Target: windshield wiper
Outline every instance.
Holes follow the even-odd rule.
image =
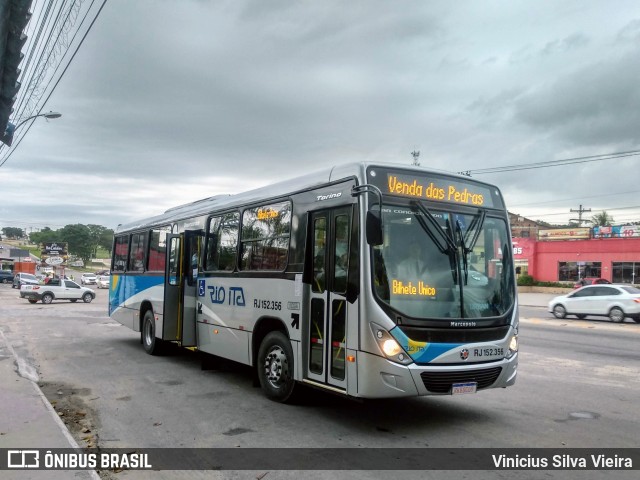
[[[417,221],[434,242],[438,248],[442,253],[449,253],[454,252],[458,249],[450,237],[433,217],[430,211],[420,203],[416,202],[411,202],[412,206],[415,206],[424,216],[416,216]],[[433,232],[437,232],[440,236],[440,241],[436,236]],[[427,221],[428,219],[429,225],[425,222],[425,217]],[[429,228],[430,224],[433,228]]]
[[[479,210],[478,215],[474,217],[466,232],[466,236],[463,232],[462,226],[459,218],[456,218],[456,234],[458,243],[462,253],[462,257],[464,274],[464,285],[468,285],[468,254],[472,252],[479,237],[479,235],[483,226],[486,214],[483,210]],[[469,242],[471,232],[473,232],[473,236]]]
[[[467,249],[464,238],[461,225],[459,219],[456,219],[456,232],[458,239],[459,245],[462,251],[462,256],[461,254],[463,264],[464,282],[465,287],[468,283],[468,262],[467,255],[472,250]]]
[[[420,225],[441,252],[448,255],[454,284],[458,284],[458,269],[456,257],[457,247],[453,240],[434,218],[430,211],[420,203],[414,201],[410,204],[416,208],[424,215],[415,217]],[[440,238],[437,238],[436,233],[438,233]],[[450,230],[449,220],[447,224]]]
[[[464,246],[468,251],[472,251],[478,239],[484,223],[486,215],[486,212],[482,210],[479,210],[478,215],[473,218],[471,224],[467,230],[466,241],[470,234],[470,232],[474,231],[474,234],[470,242],[464,242]]]

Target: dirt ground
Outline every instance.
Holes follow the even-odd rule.
[[[60,383],[50,383],[40,382],[39,386],[42,391],[69,431],[81,448],[94,448],[100,451],[99,434],[99,417],[96,410],[90,406],[92,400],[94,400],[89,389],[83,388],[77,388]],[[115,474],[120,471],[104,471],[96,471],[102,479],[111,480],[118,478]]]

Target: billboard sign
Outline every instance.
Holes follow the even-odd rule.
[[[566,240],[589,239],[591,229],[587,227],[577,227],[575,228],[552,229],[546,230],[539,230],[538,235],[538,239],[541,241]]]
[[[42,244],[41,253],[41,260],[48,265],[64,265],[68,259],[68,244],[65,242],[46,242]]]
[[[640,225],[621,225],[616,226],[606,226],[594,227],[593,230],[594,238],[629,238],[640,237]]]

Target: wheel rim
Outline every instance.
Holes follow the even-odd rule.
[[[52,297],[49,295],[45,295],[43,298],[43,303],[48,304],[50,304],[52,301]]]
[[[152,342],[153,338],[153,327],[150,320],[146,318],[144,325],[144,334],[143,334],[145,345],[149,346]]]
[[[558,318],[562,318],[564,317],[566,313],[564,307],[558,305],[554,307],[553,312],[554,310],[554,315]]]
[[[610,314],[610,318],[611,318],[613,322],[617,323],[621,322],[624,318],[624,315],[622,311],[618,309],[613,309]]]
[[[264,370],[265,376],[270,385],[276,389],[280,388],[285,384],[289,377],[288,359],[283,349],[279,346],[274,346],[266,355],[264,363]]]

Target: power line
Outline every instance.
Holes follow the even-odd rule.
[[[534,202],[522,204],[510,204],[509,207],[519,207],[532,205],[553,204],[551,203],[567,202],[577,200],[589,199],[605,197],[612,196],[616,196],[630,194],[636,194],[640,193],[640,190],[634,190],[630,191],[615,193],[605,194],[567,198],[555,200],[538,202]]]
[[[640,205],[636,206],[632,206],[620,207],[611,208],[595,209],[590,213],[600,213],[605,211],[611,213],[620,210],[625,210],[640,209]],[[525,215],[528,217],[543,217],[554,216],[567,215],[567,212],[557,212],[553,213],[531,214]]]
[[[491,167],[483,169],[469,170],[464,174],[480,175],[485,174],[534,169],[552,167],[607,160],[611,159],[635,156],[640,155],[640,150],[631,150],[633,151],[611,153],[607,154],[596,155],[540,162],[496,167]]]
[[[98,10],[65,66],[39,108],[37,112],[39,114],[42,110],[64,76],[86,38],[97,20],[105,5],[108,0],[103,0]],[[90,5],[83,18],[70,43],[66,48],[61,61],[56,68],[53,75],[48,82],[42,95],[44,94],[55,77],[59,67],[69,51],[78,32],[84,23],[96,0],[92,0]],[[6,153],[0,162],[0,168],[6,163],[31,128],[32,122],[26,129],[22,130],[22,134],[11,150]],[[41,51],[40,59],[36,65],[39,65],[43,58],[46,50],[46,46],[53,36],[54,29],[64,7],[64,2],[58,12],[58,16],[54,24],[49,31],[49,36],[45,45]],[[29,86],[34,80],[34,76],[38,67],[36,66],[29,82]],[[74,7],[73,3],[66,17],[65,22],[69,19],[69,15]],[[26,96],[28,91],[24,90],[22,101]],[[62,31],[61,26],[56,42]],[[33,48],[38,48],[34,43]],[[49,53],[51,56],[52,49]]]

